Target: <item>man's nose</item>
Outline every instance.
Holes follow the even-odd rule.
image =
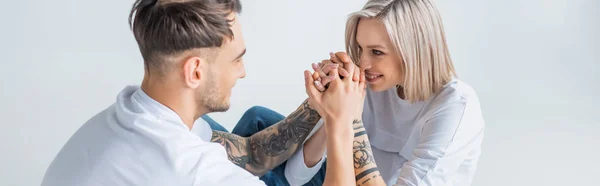
[[[243,64],[241,64],[240,71],[240,76],[239,77],[240,79],[245,78],[246,74],[246,72],[245,68]]]

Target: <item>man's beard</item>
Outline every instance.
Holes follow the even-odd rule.
[[[210,76],[210,80],[205,87],[205,89],[198,91],[202,94],[198,95],[200,96],[200,100],[199,104],[205,108],[206,108],[209,113],[212,112],[222,112],[227,111],[230,107],[229,101],[224,98],[225,94],[218,91],[219,90],[216,81],[214,74],[210,74],[213,76]]]

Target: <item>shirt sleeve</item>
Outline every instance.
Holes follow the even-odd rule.
[[[194,152],[187,153],[189,156],[183,159],[191,160],[192,158],[197,160],[196,162],[190,161],[189,162],[194,169],[195,173],[195,178],[192,184],[196,186],[207,185],[232,186],[246,185],[251,186],[265,186],[265,183],[258,178],[247,171],[236,165],[227,159],[227,155],[224,148],[218,144],[214,143],[206,143],[201,146],[205,153],[197,154],[200,156],[192,156]],[[181,166],[188,166],[190,165],[181,164]]]
[[[468,183],[472,178],[472,171],[462,172],[458,171],[461,164],[471,158],[480,156],[472,152],[479,152],[484,130],[484,124],[478,104],[470,105],[467,101],[463,99],[438,110],[430,119],[425,122],[420,135],[420,141],[409,156],[401,169],[400,174],[396,182],[395,186],[452,186],[455,179],[468,179]],[[474,168],[476,164],[472,164],[470,168]]]
[[[325,162],[326,156],[326,152],[323,156],[319,162],[313,167],[309,167],[305,164],[304,159],[304,150],[303,146],[298,150],[288,159],[284,173],[286,178],[291,186],[303,185],[311,180],[321,168],[322,164]],[[308,140],[323,124],[322,118],[316,125],[311,132],[307,138]]]

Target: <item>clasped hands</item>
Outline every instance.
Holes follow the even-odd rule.
[[[348,55],[342,51],[334,54],[330,52],[330,59],[323,60],[322,62],[317,64],[313,63],[312,66],[314,72],[312,73],[308,70],[304,72],[305,78],[305,83],[306,91],[309,97],[309,105],[314,109],[325,119],[326,123],[344,123],[348,126],[328,126],[325,128],[335,128],[351,126],[352,121],[361,119],[365,95],[366,95],[366,83],[364,71],[354,64]],[[335,120],[339,122],[327,122],[327,121]]]

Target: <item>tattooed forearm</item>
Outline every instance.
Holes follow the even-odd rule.
[[[255,134],[247,138],[243,138],[232,134],[228,136],[221,135],[221,132],[213,132],[213,142],[218,142],[227,149],[228,156],[231,161],[252,173],[256,175],[261,175],[274,168],[288,159],[304,141],[316,124],[320,118],[319,114],[314,110],[310,108],[306,100],[299,108],[283,120],[274,125]],[[221,139],[226,138],[226,140]]]
[[[277,124],[276,126],[267,128],[261,135],[250,137],[252,150],[261,152],[268,156],[273,157],[278,156],[287,151],[290,147],[289,145],[299,144],[303,142],[320,118],[317,112],[311,109],[306,101],[301,107],[282,121]]]
[[[266,167],[260,172],[269,170],[279,165],[289,158],[304,141],[316,124],[320,118],[319,114],[314,110],[310,108],[306,100],[299,108],[283,120],[276,124],[250,137],[250,143],[253,161],[261,163]]]
[[[244,152],[246,147],[247,149],[249,144],[247,139],[238,136],[230,133],[218,131],[213,131],[212,136],[212,141],[220,144],[225,147],[229,160],[235,164],[241,167],[245,167],[249,161],[249,155]]]
[[[381,177],[381,176],[378,171],[376,174],[372,174],[372,176],[368,177],[367,177],[361,182],[359,183],[357,180],[357,186],[377,185],[384,185],[386,184],[381,182],[383,181]],[[380,181],[378,182],[380,183],[376,183],[375,179],[376,180]],[[377,171],[376,168],[375,170]]]
[[[370,145],[368,141],[363,140],[361,141],[354,141],[353,152],[354,150],[354,166],[356,169],[365,167],[365,166],[370,164],[374,162],[373,158],[371,154],[371,150]]]
[[[372,150],[369,141],[368,136],[364,128],[361,120],[354,120],[353,123],[354,134],[353,151],[356,184],[361,186],[366,185],[385,185],[381,177],[373,156]]]

